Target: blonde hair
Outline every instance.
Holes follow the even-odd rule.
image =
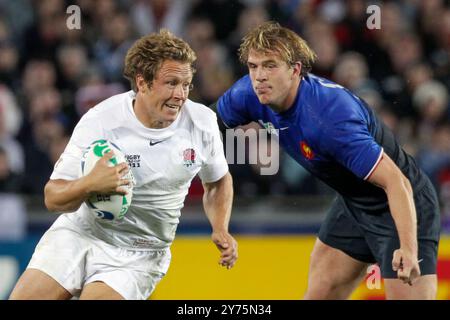
[[[243,64],[247,63],[248,57],[250,50],[254,50],[258,52],[267,53],[272,53],[274,52],[280,55],[281,59],[289,65],[292,65],[297,62],[301,62],[302,66],[301,75],[303,76],[310,72],[317,57],[315,53],[308,45],[305,40],[289,29],[282,27],[277,22],[270,21],[260,25],[248,33],[243,39],[238,52],[239,59]]]
[[[124,72],[123,73],[124,77],[129,80],[133,90],[137,93],[136,76],[142,75],[146,83],[150,85],[165,60],[173,60],[190,64],[193,74],[195,71],[193,64],[196,59],[196,54],[186,42],[174,35],[166,29],[161,29],[159,33],[153,33],[140,38],[133,45],[128,51],[125,60]]]

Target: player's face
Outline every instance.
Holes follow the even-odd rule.
[[[155,128],[164,128],[171,124],[178,116],[188,96],[190,90],[193,75],[191,67],[189,63],[183,63],[172,60],[165,60],[156,75],[150,87],[139,89],[139,91],[142,95],[145,108],[150,124],[149,126]]]
[[[277,53],[262,53],[254,50],[250,50],[247,62],[250,77],[252,82],[253,88],[261,104],[270,106],[274,111],[279,112],[286,110],[291,106],[295,99],[299,82],[299,73],[300,65],[291,66],[281,59]]]

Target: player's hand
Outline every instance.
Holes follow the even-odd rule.
[[[392,265],[394,271],[397,271],[397,275],[399,279],[408,284],[412,285],[415,279],[419,277],[421,273],[420,271],[419,262],[416,255],[411,253],[406,250],[400,248],[394,251]]]
[[[212,236],[212,240],[217,247],[221,253],[219,264],[227,268],[227,269],[231,269],[235,264],[238,257],[238,245],[236,241],[228,232],[224,231],[218,232],[213,230]]]
[[[104,194],[113,194],[115,193],[125,195],[127,194],[127,190],[124,186],[128,185],[132,182],[123,178],[129,171],[127,163],[121,163],[113,167],[109,167],[109,161],[114,155],[112,151],[108,151],[102,158],[98,160],[91,172],[86,177],[88,180],[89,186],[89,191],[92,192]]]

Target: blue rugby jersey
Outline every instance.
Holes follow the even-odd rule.
[[[302,78],[293,106],[283,113],[277,113],[267,106],[260,103],[252,87],[251,81],[248,75],[239,80],[221,96],[217,103],[217,112],[226,126],[232,128],[254,121],[265,127],[278,129],[280,144],[288,154],[309,171],[358,207],[372,210],[385,209],[387,205],[387,197],[383,190],[366,181],[381,158],[383,151],[389,155],[411,182],[413,188],[417,190],[425,181],[413,158],[400,147],[390,130],[376,117],[371,109],[359,98],[345,88],[328,80],[310,74]]]

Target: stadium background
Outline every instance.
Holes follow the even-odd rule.
[[[315,74],[329,78],[349,88],[366,100],[393,131],[406,150],[415,156],[420,166],[429,175],[438,191],[442,209],[442,240],[439,253],[439,299],[450,299],[450,176],[450,112],[448,91],[450,87],[450,1],[438,0],[371,1],[307,0],[84,0],[75,1],[53,0],[0,0],[0,299],[6,298],[17,278],[25,268],[39,238],[57,216],[44,210],[42,192],[53,166],[66,144],[74,125],[85,111],[105,98],[129,89],[129,85],[122,76],[123,57],[135,38],[164,27],[187,40],[197,53],[195,87],[189,98],[209,105],[246,71],[237,61],[236,50],[245,30],[266,20],[275,20],[295,30],[307,40],[320,57],[312,70]],[[236,196],[230,231],[239,239],[240,257],[234,270],[224,270],[218,266],[216,249],[209,240],[209,227],[200,204],[202,188],[198,179],[193,182],[173,248],[173,261],[168,273],[153,295],[152,299],[300,299],[305,291],[310,252],[318,229],[333,195],[331,190],[316,180],[281,152],[279,173],[273,177],[258,175],[261,164],[231,165]],[[381,30],[369,30],[366,25],[368,6],[374,4],[381,8]],[[81,10],[81,29],[69,30],[66,25],[68,5],[77,4]],[[380,299],[383,289],[371,289],[363,282],[352,299]],[[334,275],[331,268],[325,277]],[[249,150],[259,145],[248,145]]]

